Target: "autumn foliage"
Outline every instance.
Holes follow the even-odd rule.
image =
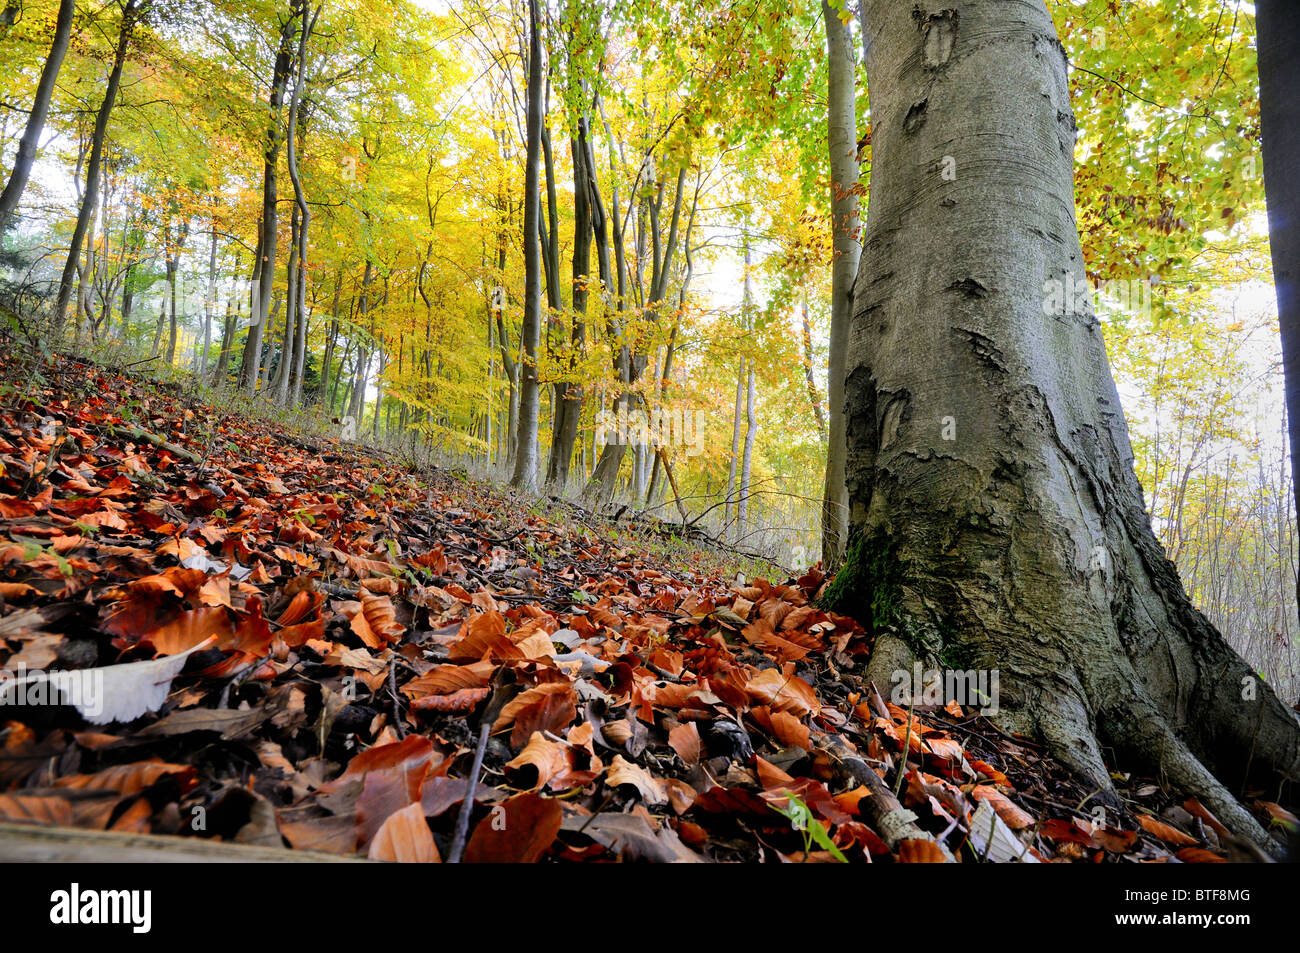
[[[516,500],[443,472],[407,472],[384,457],[239,418],[66,360],[50,370],[56,385],[9,396],[0,419],[0,665],[6,674],[119,666],[192,652],[158,708],[124,723],[92,725],[66,705],[0,708],[0,821],[210,838],[399,861],[437,862],[448,856],[470,781],[480,725],[490,725],[463,854],[464,861],[887,861],[984,860],[992,846],[974,819],[991,816],[1025,861],[1225,860],[1228,833],[1198,802],[1172,803],[1156,784],[1130,779],[1128,813],[1110,812],[1100,824],[1084,792],[1030,740],[1005,736],[971,708],[892,705],[888,689],[860,679],[872,642],[858,622],[817,608],[823,575],[734,583],[706,553],[696,566],[662,566],[615,531],[563,503],[533,516]],[[874,794],[844,767],[850,755],[869,765],[931,838],[890,842],[867,809]],[[1277,806],[1260,804],[1265,821],[1294,822]]]

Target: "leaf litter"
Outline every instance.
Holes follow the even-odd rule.
[[[447,469],[414,471],[378,452],[240,417],[90,365],[63,360],[52,384],[0,409],[0,741],[0,821],[207,838],[407,862],[473,861],[836,862],[1221,862],[1232,856],[1232,837],[1204,807],[1140,778],[1119,778],[1124,808],[1100,812],[1078,784],[1030,740],[1004,734],[973,708],[895,705],[862,678],[873,641],[855,620],[817,608],[825,577],[816,567],[798,578],[735,582],[722,554],[650,555],[640,538],[557,499],[534,505]],[[31,689],[69,674],[101,686],[99,699],[44,698],[31,705]],[[1259,803],[1266,822],[1295,824],[1277,804]],[[459,843],[456,830],[470,787],[475,791]]]

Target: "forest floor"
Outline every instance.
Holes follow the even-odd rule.
[[[1212,815],[1147,778],[1117,777],[1126,812],[1099,820],[1086,791],[1031,741],[1004,735],[972,707],[898,706],[861,679],[872,640],[857,622],[816,608],[823,576],[736,582],[728,553],[688,549],[592,516],[562,501],[529,500],[443,470],[413,471],[372,450],[284,430],[106,370],[63,359],[34,376],[10,374],[0,406],[0,670],[0,824],[0,856],[14,823],[202,839],[393,860],[471,860],[900,861],[1223,861],[1232,851]],[[68,669],[61,706],[41,695]]]

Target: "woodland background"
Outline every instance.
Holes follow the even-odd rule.
[[[202,388],[211,400],[320,431],[355,427],[356,439],[503,480],[514,463],[525,276],[522,249],[528,5],[484,0],[207,0],[78,2],[29,187],[0,238],[0,311],[7,347],[68,348]],[[612,494],[590,488],[610,410],[629,389],[660,414],[703,423],[699,438],[664,446],[688,518],[739,546],[793,568],[819,559],[822,482],[826,456],[831,240],[826,48],[821,5],[773,0],[556,0],[541,7],[545,82],[541,222],[546,298],[537,373],[542,386],[538,482],[551,492],[680,518],[656,455],[640,444],[624,455]],[[1295,548],[1277,325],[1265,226],[1253,14],[1245,3],[1057,0],[1048,4],[1069,57],[1078,136],[1075,197],[1090,281],[1127,292],[1100,312],[1154,526],[1197,605],[1285,699],[1300,696],[1295,633]],[[0,14],[0,179],[8,179],[60,10],[57,0],[12,0]],[[583,397],[568,478],[547,465],[558,413],[580,386]],[[589,247],[584,278],[575,279],[575,220],[595,195],[602,202],[608,240]],[[278,181],[275,256],[258,272],[268,168]],[[864,201],[870,166],[869,102],[860,82],[857,118]],[[623,350],[645,359],[636,382],[619,381],[614,368]],[[69,257],[79,212],[89,204],[78,252]],[[101,154],[90,185],[95,130],[103,119]],[[58,318],[62,276],[73,291]],[[250,310],[267,312],[251,335]],[[116,65],[120,83],[104,109]]]

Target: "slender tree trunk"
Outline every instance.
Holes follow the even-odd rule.
[[[7,183],[0,197],[0,235],[4,231],[24,192],[36,154],[61,66],[69,45],[71,28],[75,13],[75,0],[61,0],[54,35],[40,78],[30,113],[17,149],[14,165]]]
[[[723,535],[726,535],[736,511],[736,481],[741,442],[741,421],[744,393],[746,359],[742,357],[738,372],[733,414],[733,430],[730,451],[727,483],[723,511]]]
[[[748,505],[751,492],[751,482],[753,450],[757,427],[755,412],[755,403],[756,381],[754,364],[751,360],[748,370],[745,407],[746,429],[740,479],[737,524],[737,538],[744,538],[748,516]]]
[[[873,117],[873,180],[846,366],[847,467],[851,520],[845,564],[823,597],[823,605],[856,616],[877,635],[866,677],[888,681],[890,665],[905,669],[912,659],[1001,673],[994,718],[1003,728],[1037,738],[1098,791],[1097,801],[1116,803],[1103,747],[1123,769],[1149,772],[1186,796],[1197,796],[1226,826],[1277,853],[1281,848],[1229,791],[1249,783],[1277,792],[1281,778],[1300,778],[1300,721],[1191,604],[1149,524],[1119,398],[1108,366],[1101,331],[1087,294],[1063,296],[1062,287],[1086,286],[1072,191],[1075,126],[1068,98],[1067,61],[1044,3],[955,2],[950,9],[919,15],[892,0],[866,0],[861,11]],[[955,156],[958,176],[939,180],[934,158]]]
[[[290,231],[291,243],[287,266],[285,324],[271,391],[276,405],[282,407],[286,406],[289,398],[291,369],[295,343],[299,269],[298,262],[300,218],[299,207],[295,204],[291,210]]]
[[[268,107],[268,121],[264,154],[263,202],[258,247],[258,259],[254,266],[252,300],[250,310],[250,328],[246,342],[240,385],[250,395],[256,392],[259,382],[263,339],[273,298],[277,252],[278,204],[277,169],[281,137],[280,114],[291,68],[292,42],[295,15],[290,16],[281,26],[279,47],[274,65]],[[296,13],[296,0],[291,8]]]
[[[752,457],[756,425],[754,409],[755,397],[755,364],[750,358],[748,365],[745,407],[746,428],[741,466],[737,512],[736,538],[740,540],[744,536],[747,522],[752,468]],[[742,309],[748,332],[752,334],[754,325],[754,306],[751,273],[751,250],[747,233],[744,242],[744,281]]]
[[[217,263],[217,231],[214,224],[210,237],[209,272],[207,293],[205,297],[204,308],[202,341],[199,368],[200,380],[204,382],[207,378],[209,353],[211,345],[211,328],[216,295]]]
[[[1286,0],[1258,0],[1256,7],[1257,46],[1263,162],[1270,243],[1283,356],[1284,386],[1291,459],[1293,509],[1300,527],[1300,339],[1300,97],[1300,6]],[[1298,605],[1300,601],[1300,576],[1296,581]]]
[[[813,350],[807,291],[805,290],[802,309],[802,338],[804,353],[804,372],[810,403],[812,407],[820,441],[825,444],[827,440],[827,428],[819,391],[816,385],[813,370]]]
[[[339,329],[340,300],[342,284],[342,266],[338,267],[336,274],[336,285],[334,291],[331,315],[331,320],[322,365],[319,392],[322,398],[325,394],[330,393],[330,377],[331,365],[334,357]]]
[[[587,307],[591,252],[593,236],[589,189],[585,159],[586,117],[579,117],[577,136],[571,140],[574,174],[574,238],[572,264],[572,331],[570,345],[569,373],[573,376],[585,342],[585,319]],[[556,418],[546,478],[547,484],[562,491],[567,483],[583,410],[584,394],[582,383],[576,379],[555,384]]]
[[[358,342],[358,350],[355,366],[355,378],[347,405],[347,415],[353,418],[359,429],[361,414],[364,406],[365,390],[365,383],[369,365],[369,355],[362,342]],[[366,260],[358,306],[357,320],[358,322],[369,312],[369,288],[373,279],[374,271],[371,261]]]
[[[524,196],[524,239],[525,285],[524,315],[521,330],[523,357],[520,376],[517,448],[511,486],[530,491],[536,488],[538,448],[538,421],[540,398],[538,367],[540,346],[542,297],[538,223],[540,214],[539,173],[543,105],[542,94],[542,54],[538,0],[528,0],[530,29],[527,98],[527,142]]]
[[[290,304],[290,326],[296,324],[289,377],[288,403],[296,405],[300,402],[304,376],[306,369],[306,337],[307,331],[306,284],[307,276],[306,261],[311,212],[305,196],[298,165],[298,154],[306,128],[305,115],[302,111],[302,100],[307,71],[307,46],[323,4],[323,0],[312,14],[309,0],[302,0],[300,16],[302,23],[297,56],[297,76],[290,104],[286,150],[288,170],[293,188],[298,217],[297,242],[297,272]]]
[[[850,26],[842,23],[834,9],[824,0],[822,6],[828,53],[828,147],[830,171],[830,201],[833,247],[831,312],[828,380],[829,422],[822,513],[822,561],[829,571],[837,567],[842,559],[848,500],[845,478],[845,442],[844,389],[845,359],[852,306],[853,288],[860,257],[857,141],[855,59]]]
[[[56,338],[62,334],[68,304],[73,292],[73,285],[82,244],[98,201],[103,147],[109,119],[115,102],[127,53],[136,21],[142,9],[136,0],[126,0],[122,13],[121,25],[113,62],[93,130],[84,190],[66,261],[60,281],[58,295],[54,308],[54,331]]]
[[[188,221],[177,226],[177,236],[174,245],[169,248],[165,263],[170,311],[168,346],[165,356],[165,364],[172,365],[175,361],[178,332],[176,278],[179,266],[179,259],[188,235],[189,227]]]

